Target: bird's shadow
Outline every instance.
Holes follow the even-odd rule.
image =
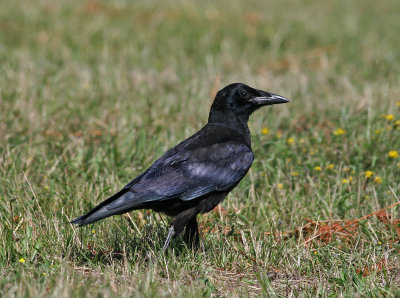
[[[127,261],[131,262],[142,261],[150,261],[163,256],[173,256],[177,257],[191,253],[197,253],[201,248],[196,246],[191,246],[184,242],[183,237],[183,233],[177,237],[172,239],[167,250],[163,252],[163,245],[168,233],[166,225],[158,225],[145,225],[139,233],[126,232],[122,234],[115,231],[111,231],[114,236],[106,248],[99,248],[91,244],[89,239],[81,239],[81,247],[76,247],[74,252],[75,260],[83,264],[93,264],[95,263],[110,264],[116,261]]]

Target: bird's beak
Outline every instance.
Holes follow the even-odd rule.
[[[282,96],[275,94],[259,90],[259,96],[252,98],[250,101],[260,106],[267,105],[280,104],[289,102],[291,101]]]

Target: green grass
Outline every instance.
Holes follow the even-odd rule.
[[[375,215],[362,221],[349,238],[338,233],[327,243],[310,239],[314,234],[286,238],[278,234],[294,230],[312,220],[353,220],[398,202],[400,197],[400,157],[388,157],[389,150],[400,150],[400,106],[400,30],[400,1],[225,1],[67,1],[0,1],[0,297],[74,296],[246,296],[250,295],[337,296],[400,296],[399,226],[382,223]],[[112,194],[139,174],[166,150],[193,133],[205,124],[215,92],[229,83],[238,81],[291,98],[293,102],[257,111],[250,120],[255,161],[248,175],[222,204],[223,208],[199,217],[204,250],[191,252],[176,238],[168,255],[160,251],[168,230],[168,217],[151,212],[136,211],[124,216],[110,218],[79,230],[68,222]],[[400,218],[397,206],[387,210],[393,221]],[[364,178],[367,170],[374,171],[372,178]],[[335,136],[338,127],[346,132]]]

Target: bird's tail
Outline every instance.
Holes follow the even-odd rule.
[[[125,196],[126,197],[132,195],[127,189],[124,189],[119,192],[115,194],[98,205],[87,213],[71,221],[71,223],[76,224],[80,226],[84,226],[114,215],[120,214],[136,209],[132,206],[126,206],[125,208],[121,208],[122,206],[118,203],[126,200]]]

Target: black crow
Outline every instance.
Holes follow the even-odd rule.
[[[198,244],[199,240],[198,224],[196,219],[197,213],[205,213],[210,211],[221,202],[246,174],[252,164],[254,158],[251,146],[251,137],[247,123],[250,115],[261,106],[285,103],[289,100],[279,95],[255,89],[241,83],[235,83],[227,86],[218,92],[211,107],[207,124],[199,131],[168,151],[151,165],[146,171],[129,183],[120,191],[101,203],[86,214],[77,218],[71,222],[83,226],[111,216],[139,209],[151,209],[175,217],[170,226],[168,235],[162,250],[167,248],[172,236],[177,236],[185,229],[184,239],[190,244]]]

